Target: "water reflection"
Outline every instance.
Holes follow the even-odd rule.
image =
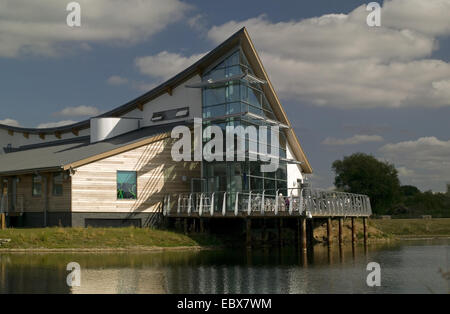
[[[439,268],[448,269],[446,255],[449,248],[449,240],[435,242],[413,242],[373,245],[369,247],[367,253],[364,246],[317,246],[306,251],[289,248],[280,249],[268,248],[257,250],[236,249],[230,250],[190,252],[136,253],[104,254],[81,253],[75,254],[0,254],[0,293],[362,293],[385,292],[395,293],[410,292],[426,292],[447,293],[447,285],[438,272]],[[370,288],[366,286],[366,266],[369,261],[376,261],[382,265],[382,287]],[[81,287],[68,288],[66,284],[66,264],[75,261],[81,265]]]

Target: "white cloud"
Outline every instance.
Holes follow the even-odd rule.
[[[15,57],[22,54],[55,55],[67,48],[90,49],[89,43],[110,41],[117,42],[133,43],[145,40],[162,30],[168,25],[176,22],[183,18],[191,6],[179,0],[131,0],[127,1],[111,0],[77,0],[81,7],[81,27],[70,28],[66,23],[66,18],[69,12],[65,11],[68,2],[57,0],[30,1],[26,0],[1,0],[0,5],[0,57]]]
[[[68,125],[76,123],[76,121],[70,120],[64,120],[62,121],[55,122],[43,123],[38,125],[37,128],[43,128],[41,129],[48,128],[53,128]]]
[[[339,139],[331,137],[327,137],[322,143],[322,144],[327,145],[334,145],[338,146],[345,145],[354,145],[372,142],[380,142],[384,140],[382,136],[376,135],[358,135],[360,134],[347,138],[343,139]]]
[[[202,33],[207,31],[208,30],[207,23],[205,18],[202,14],[198,14],[188,19],[188,25],[194,30]]]
[[[382,14],[382,24],[399,29],[413,29],[422,33],[433,36],[442,35],[448,35],[450,32],[450,20],[449,16],[450,8],[450,1],[446,0],[430,0],[426,1],[420,0],[390,0],[384,2]]]
[[[19,122],[17,120],[6,118],[7,119],[0,120],[0,124],[12,126],[16,127],[20,127],[21,126]]]
[[[416,140],[394,143],[389,143],[380,148],[381,157],[395,164],[398,170],[402,184],[410,184],[415,185],[424,190],[432,189],[436,191],[445,191],[445,185],[450,179],[450,141],[440,140],[435,137],[422,137]]]
[[[265,52],[275,52],[284,58],[323,62],[351,60],[363,58],[372,58],[385,61],[402,59],[406,60],[429,55],[434,47],[433,39],[412,30],[400,30],[383,27],[379,28],[371,28],[366,25],[367,10],[362,6],[357,8],[349,14],[330,14],[298,21],[272,23],[265,15],[239,22],[231,21],[219,26],[212,27],[207,36],[218,44],[236,31],[245,26],[248,30],[258,49]]]
[[[264,15],[243,21],[231,21],[221,25],[212,27],[207,36],[217,44],[243,26],[247,27],[275,87],[282,98],[295,100],[299,103],[342,108],[359,108],[420,106],[431,107],[450,106],[450,98],[448,86],[450,78],[450,64],[441,60],[432,60],[428,59],[432,52],[438,48],[437,35],[450,35],[448,12],[449,0],[422,1],[418,0],[407,1],[394,0],[386,1],[382,11],[382,27],[368,27],[366,23],[367,12],[364,5],[356,8],[348,14],[331,14],[295,21],[273,23]]]
[[[61,111],[54,114],[56,116],[70,117],[89,116],[96,116],[100,114],[101,112],[100,110],[94,107],[90,106],[85,106],[81,105],[83,106],[71,107],[67,107]]]
[[[128,83],[128,79],[117,75],[113,75],[107,79],[107,83],[114,86],[123,85]]]
[[[414,170],[409,169],[405,167],[397,167],[398,173],[401,177],[411,177],[415,175],[415,174]]]
[[[180,72],[188,67],[200,59],[204,54],[197,54],[187,57],[181,55],[176,53],[172,53],[165,51],[163,51],[155,55],[148,56],[136,58],[135,63],[141,73],[149,76],[155,78],[165,80]]]

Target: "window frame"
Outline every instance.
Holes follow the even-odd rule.
[[[134,201],[138,200],[138,178],[137,171],[129,170],[116,170],[116,200],[119,201]],[[119,177],[119,173],[133,173],[135,178],[135,183],[136,187],[135,196],[134,198],[119,198]]]
[[[44,176],[40,175],[33,174],[32,177],[31,191],[32,197],[34,197],[38,198],[42,197],[42,189],[43,177]],[[40,190],[39,188],[40,193],[39,194],[35,194],[35,184],[39,184],[40,186]],[[35,178],[40,178],[40,182],[35,182]]]
[[[64,194],[64,174],[61,172],[57,172],[59,173],[53,173],[52,178],[52,196],[59,197],[63,196]],[[56,185],[60,185],[61,187],[61,194],[59,194],[55,193],[55,189]],[[55,180],[57,176],[61,176],[61,183],[59,184],[55,184]]]

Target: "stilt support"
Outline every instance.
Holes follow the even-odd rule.
[[[356,242],[356,232],[355,217],[351,217],[351,222],[352,238],[352,244],[355,244]]]
[[[308,241],[308,245],[312,246],[314,243],[314,221],[313,219],[309,219],[307,222],[307,231]]]
[[[343,218],[339,218],[339,245],[342,246],[343,244]]]
[[[246,245],[247,247],[251,247],[251,220],[252,219],[248,218],[246,220]]]
[[[279,218],[278,230],[278,234],[279,244],[280,247],[283,246],[283,231],[282,233],[283,226],[283,222],[282,218]]]
[[[204,232],[204,219],[200,218],[199,221],[200,219],[200,224],[199,222],[200,228],[200,233],[203,234]]]
[[[305,251],[307,250],[307,240],[306,235],[307,237],[306,230],[306,220],[305,218],[301,218],[301,242],[302,250]]]
[[[363,217],[363,222],[364,238],[364,245],[367,245],[368,237],[367,219],[367,217]]]
[[[262,227],[261,238],[262,243],[265,243],[266,241],[266,221],[263,217],[262,223]]]
[[[331,218],[327,218],[327,242],[329,246],[331,245],[332,241],[332,222]]]
[[[5,230],[6,228],[6,217],[4,213],[1,213],[0,216],[0,226],[1,230]]]

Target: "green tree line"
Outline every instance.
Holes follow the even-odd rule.
[[[434,217],[450,217],[450,190],[445,193],[434,193],[430,191],[421,192],[417,187],[409,185],[402,185],[398,177],[398,173],[394,165],[387,162],[383,162],[378,160],[373,156],[362,153],[356,153],[333,162],[332,167],[335,173],[335,185],[337,190],[346,192],[364,194],[370,197],[373,213],[377,215],[393,215],[401,217],[417,217],[421,215],[431,215]]]

